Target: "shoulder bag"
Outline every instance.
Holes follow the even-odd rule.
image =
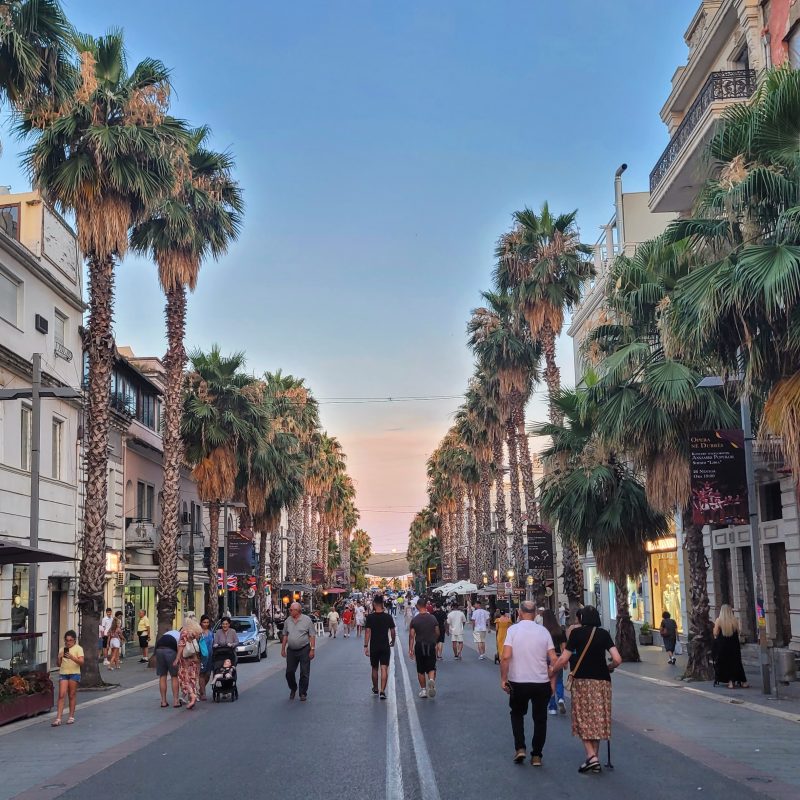
[[[192,658],[197,657],[200,653],[200,648],[198,642],[193,639],[189,639],[183,649],[182,654],[183,658]]]
[[[591,644],[597,628],[593,627],[592,631],[586,645],[577,662],[575,668],[571,670],[567,678],[566,685],[567,690],[571,692],[574,679],[579,668]]]

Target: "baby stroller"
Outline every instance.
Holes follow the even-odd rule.
[[[237,677],[236,676],[237,655],[234,648],[229,646],[219,646],[214,648],[212,662],[212,698],[214,702],[219,702],[224,699],[230,699],[232,702],[238,699]],[[219,681],[219,687],[215,675],[222,670],[222,666],[226,659],[230,659],[233,666],[234,673],[232,678],[224,678]]]

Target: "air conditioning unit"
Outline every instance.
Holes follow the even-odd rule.
[[[125,571],[121,571],[116,573],[116,587],[124,587],[126,582],[125,579]]]

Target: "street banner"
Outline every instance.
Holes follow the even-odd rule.
[[[445,582],[453,582],[452,568],[449,564],[443,563],[441,566],[441,579]]]
[[[469,562],[467,558],[457,558],[457,581],[468,580],[469,576]]]
[[[554,569],[554,553],[552,533],[540,524],[528,524],[527,529],[527,562],[529,571],[542,570],[542,578],[546,575],[552,576]]]
[[[696,525],[740,525],[749,523],[749,510],[744,448],[744,435],[741,429],[695,431],[690,434],[690,457],[692,504],[692,522]]]
[[[316,562],[311,564],[311,582],[313,586],[319,586],[323,583],[324,577],[324,572],[322,563]]]
[[[229,591],[238,591],[238,579],[236,575],[231,575],[229,574],[227,578],[227,587]],[[217,587],[220,592],[223,588],[224,570],[220,568],[218,571],[218,576]]]
[[[242,535],[238,532],[229,532],[227,542],[227,563],[228,573],[232,575],[245,575],[250,574],[256,567],[255,548],[253,541]]]
[[[337,568],[334,573],[334,582],[336,586],[341,587],[346,587],[348,583],[347,579],[346,570],[343,568]]]

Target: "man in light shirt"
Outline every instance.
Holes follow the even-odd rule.
[[[485,660],[485,644],[489,621],[489,613],[482,607],[482,603],[479,601],[475,603],[475,607],[471,614],[471,619],[473,626],[473,638],[478,650],[480,660]]]
[[[447,614],[446,627],[451,637],[452,649],[456,660],[461,660],[463,648],[463,637],[466,618],[463,612],[459,608],[455,608]]]
[[[542,753],[546,738],[548,702],[554,690],[554,680],[548,676],[548,663],[554,663],[557,658],[553,641],[548,629],[534,622],[537,610],[533,601],[523,601],[520,607],[520,621],[508,628],[501,659],[501,687],[509,696],[510,714],[515,747],[514,763],[522,763],[526,756],[524,722],[530,700],[534,726],[531,753],[531,766],[542,766]]]

